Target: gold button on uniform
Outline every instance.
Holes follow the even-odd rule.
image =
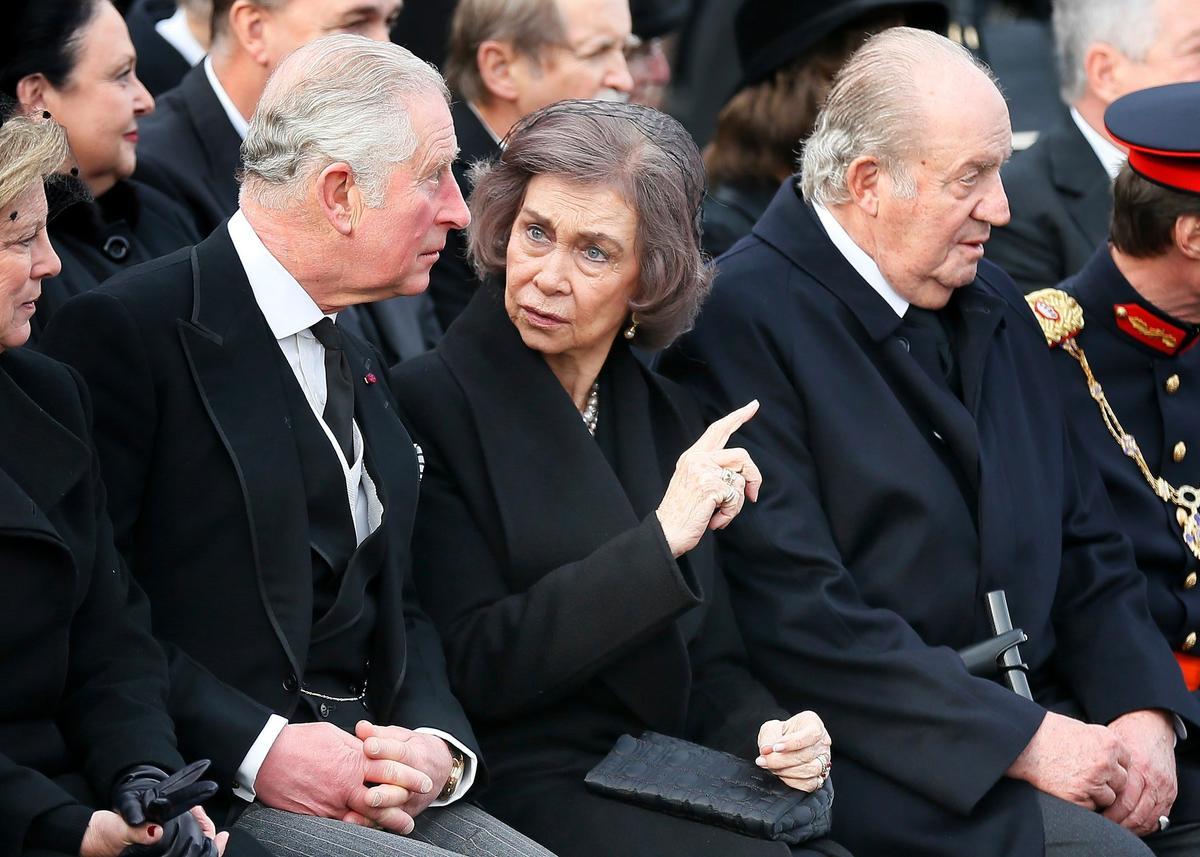
[[[1172,395],[1176,393],[1180,386],[1180,379],[1177,374],[1173,374],[1164,381],[1164,388],[1167,393]]]
[[[1173,449],[1173,460],[1178,463],[1183,461],[1187,453],[1187,448],[1185,443],[1181,441],[1176,444]]]
[[[1196,572],[1191,572],[1186,577],[1183,584],[1185,589],[1190,590],[1194,588],[1199,580]]]
[[[1186,637],[1182,645],[1183,652],[1189,651],[1194,648],[1197,642],[1197,636],[1196,632],[1190,632]]]

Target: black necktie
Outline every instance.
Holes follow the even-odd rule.
[[[332,319],[326,317],[310,327],[311,331],[324,348],[324,361],[327,391],[327,397],[323,415],[324,420],[343,451],[348,464],[354,462],[352,425],[354,409],[354,392],[349,363],[343,348],[342,334]]]
[[[906,312],[899,332],[908,342],[911,355],[937,385],[947,387],[958,396],[959,385],[957,367],[948,333],[936,312],[911,305]]]

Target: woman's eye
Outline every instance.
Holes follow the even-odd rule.
[[[545,232],[538,225],[530,225],[526,231],[527,235],[532,239],[536,241],[541,241],[545,239]]]
[[[599,262],[606,262],[608,258],[607,253],[593,245],[586,248],[585,253],[586,258],[590,261]]]

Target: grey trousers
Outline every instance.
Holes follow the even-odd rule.
[[[475,806],[459,801],[449,806],[428,809],[416,818],[416,829],[408,837],[357,826],[335,820],[279,811],[256,803],[247,808],[233,825],[252,835],[275,857],[555,857],[552,853]]]
[[[1200,855],[1200,824],[1176,825],[1143,840],[1098,814],[1045,794],[1039,794],[1046,837],[1046,857],[1180,857]]]

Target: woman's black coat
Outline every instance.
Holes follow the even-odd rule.
[[[166,709],[167,677],[165,659],[150,633],[147,603],[131,581],[113,546],[98,463],[90,439],[90,407],[81,379],[65,366],[27,350],[0,352],[0,653],[0,854],[15,855],[29,847],[76,854],[94,806],[106,806],[113,778],[133,764],[150,763],[171,771],[182,764]]]
[[[403,412],[426,457],[414,542],[414,565],[422,601],[443,634],[452,683],[475,725],[493,776],[484,805],[561,854],[615,854],[612,829],[601,843],[581,844],[598,804],[583,791],[583,775],[607,753],[620,734],[656,730],[753,758],[761,722],[786,715],[744,666],[744,652],[709,536],[678,562],[673,559],[655,514],[679,456],[704,430],[697,410],[680,388],[648,372],[619,337],[601,375],[598,435],[594,440],[541,355],[525,347],[503,308],[500,290],[486,284],[433,352],[398,366],[390,376]],[[625,829],[620,853],[679,853],[638,837],[688,835],[679,828],[656,831]],[[705,828],[704,838],[726,854],[776,853],[781,845],[736,837],[718,847],[715,828]]]
[[[157,189],[133,180],[122,180],[96,200],[76,202],[55,216],[52,212],[49,230],[51,242],[62,263],[62,271],[58,276],[42,281],[42,291],[32,323],[35,341],[57,310],[70,298],[95,288],[116,273],[199,242],[202,238],[182,207]]]

